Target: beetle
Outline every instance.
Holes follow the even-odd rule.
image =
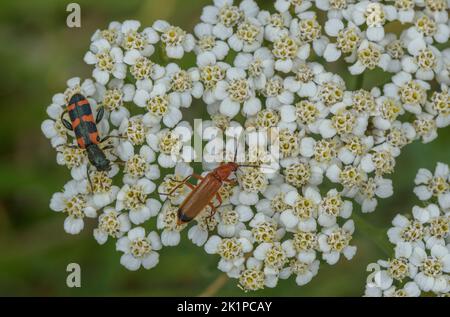
[[[222,199],[219,191],[223,184],[226,183],[237,184],[237,180],[228,178],[241,167],[254,167],[258,168],[261,166],[253,165],[241,165],[234,162],[230,162],[222,163],[217,167],[211,171],[204,177],[195,173],[188,176],[182,180],[168,193],[160,193],[160,194],[169,196],[179,188],[184,185],[191,189],[191,191],[178,208],[177,215],[177,223],[178,225],[187,223],[194,219],[197,215],[201,213],[204,208],[208,206],[211,208],[211,217],[215,214],[216,210],[222,205]],[[192,178],[199,180],[199,184],[195,185],[188,182]],[[212,201],[215,197],[219,203],[215,206]],[[236,147],[235,158],[237,154],[237,149]]]
[[[76,92],[70,99],[67,105],[67,109],[61,114],[61,121],[66,128],[74,132],[77,141],[78,147],[87,151],[89,162],[99,171],[107,171],[111,170],[111,165],[104,152],[98,145],[105,141],[109,138],[107,137],[101,140],[98,132],[97,125],[102,119],[104,115],[104,108],[100,106],[95,121],[93,115],[91,106],[86,97]],[[63,117],[68,112],[69,114],[70,122]]]
[[[201,175],[193,174],[181,181],[171,192],[185,184],[192,190],[180,205],[177,212],[177,224],[182,224],[190,222],[193,219],[208,205],[211,209],[211,217],[213,216],[217,208],[222,205],[222,199],[219,191],[223,184],[224,183],[230,183],[235,184],[236,180],[229,179],[232,173],[237,171],[240,166],[234,162],[230,162],[226,163],[223,163],[203,177]],[[187,181],[192,177],[200,181],[195,186]],[[215,197],[219,204],[215,206],[212,201]]]

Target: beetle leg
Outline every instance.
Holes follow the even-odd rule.
[[[231,184],[233,186],[239,183],[238,182],[236,179],[224,179],[223,182]]]
[[[113,145],[109,145],[107,146],[102,148],[102,150],[107,150],[114,149],[114,146]]]
[[[223,201],[221,195],[218,193],[216,193],[216,199],[217,199],[219,203],[215,208],[216,209],[222,205]]]
[[[99,124],[102,120],[103,119],[105,110],[103,106],[102,106],[98,108],[96,118],[96,124]]]
[[[215,214],[217,210],[222,204],[223,203],[221,195],[218,193],[216,193],[216,196],[215,196],[218,201],[218,205],[214,206],[213,202],[211,202],[207,205],[209,205],[211,209],[211,213],[209,217],[207,218],[212,218]]]
[[[71,131],[73,130],[72,125],[70,122],[65,119],[61,119],[62,122],[65,127],[66,128]]]
[[[172,189],[172,190],[167,193],[158,192],[159,195],[170,196],[179,188],[185,184],[183,183],[181,183],[179,184]]]
[[[207,218],[212,218],[213,216],[216,212],[216,206],[213,206],[215,205],[211,202],[209,203],[208,204],[208,205],[210,208],[211,209],[210,214]]]
[[[66,111],[68,110],[64,111],[63,112],[61,115],[60,119],[65,128],[66,128],[71,131],[73,130],[72,124],[68,121],[69,120],[64,119],[64,115],[68,112]]]
[[[127,139],[126,137],[122,136],[114,136],[110,135],[108,136],[107,136],[100,140],[100,143],[103,143],[108,140],[112,138]]]
[[[89,168],[89,164],[87,167],[87,176],[90,186],[90,192],[93,193],[93,186],[92,181],[90,175]]]
[[[203,176],[193,173],[194,174],[190,175],[198,180],[202,180],[205,178]]]
[[[173,194],[177,189],[184,185],[188,186],[191,190],[195,189],[195,186],[189,183],[188,184],[188,180],[193,176],[191,175],[187,176],[187,177],[180,181],[176,180],[172,178],[168,178],[171,180],[175,182],[179,182],[179,184],[172,189],[169,193],[159,193],[160,195],[164,195],[169,196]]]
[[[77,149],[80,147],[76,145],[61,144],[57,146],[56,145],[56,149],[60,148],[61,147],[65,147],[73,149]]]
[[[125,166],[126,162],[120,159],[117,155],[113,153],[108,153],[110,154],[116,158],[117,160],[118,161],[114,161],[113,164],[122,165],[120,166]],[[115,147],[111,145],[110,145],[108,146],[107,146],[103,148],[101,149],[103,150],[107,150],[112,149]]]

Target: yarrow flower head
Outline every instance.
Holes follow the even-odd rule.
[[[373,278],[368,279],[365,292],[365,296],[403,296],[414,297],[419,296],[423,293],[432,294],[436,296],[448,296],[450,292],[449,276],[450,270],[450,258],[448,240],[450,229],[449,208],[437,205],[433,201],[433,195],[420,186],[413,190],[420,200],[424,201],[425,207],[413,206],[411,218],[398,214],[392,222],[394,226],[388,230],[388,238],[395,246],[395,255],[393,259],[378,261],[369,265],[368,270],[375,270]],[[416,183],[428,181],[433,182],[433,175],[427,169],[420,169],[416,178]],[[441,163],[437,163],[435,179],[443,174],[446,178],[448,173],[448,165]]]
[[[299,286],[309,283],[324,263],[331,265],[354,258],[356,247],[352,243],[355,228],[354,213],[375,211],[379,200],[393,195],[392,176],[403,147],[417,140],[427,143],[438,137],[438,129],[450,125],[449,87],[450,49],[441,49],[450,36],[447,1],[395,1],[391,4],[375,1],[318,0],[276,0],[273,9],[262,10],[254,0],[214,0],[202,10],[200,20],[191,33],[167,21],[159,20],[147,27],[134,20],[110,23],[108,27],[95,32],[83,60],[92,67],[92,79],[71,78],[63,92],[54,95],[41,128],[55,150],[57,163],[68,168],[72,179],[51,200],[50,209],[67,214],[63,228],[70,234],[80,233],[89,217],[97,220],[93,235],[100,245],[112,238],[122,255],[119,262],[128,269],[151,268],[157,265],[161,248],[179,245],[184,231],[192,242],[218,258],[218,269],[224,272],[246,292],[277,286],[278,280],[293,277]],[[422,201],[432,200],[429,205],[414,208],[412,217],[396,216],[388,236],[397,246],[395,258],[380,263],[380,279],[367,288],[366,295],[413,296],[430,291],[440,295],[448,293],[448,255],[444,249],[448,240],[449,168],[440,163],[434,173],[421,169],[417,175],[415,192]],[[365,77],[384,71],[379,86],[369,87]],[[341,62],[352,76],[333,72],[331,62]],[[83,101],[68,105],[73,96],[84,96]],[[200,112],[205,120],[199,124],[195,118]],[[390,26],[396,24],[395,34]]]

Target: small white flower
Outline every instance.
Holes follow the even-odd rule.
[[[218,264],[218,269],[232,276],[237,277],[240,272],[243,268],[245,260],[244,254],[252,251],[253,247],[252,243],[248,239],[244,237],[230,238],[222,238],[213,234],[208,240],[204,246],[205,251],[209,254],[218,254],[221,258]]]
[[[244,223],[249,221],[253,217],[253,213],[250,207],[244,205],[240,205],[234,208],[227,207],[223,207],[218,211],[219,217],[219,223],[217,229],[218,234],[222,237],[230,237],[237,236],[241,230],[245,228],[245,224]]]
[[[181,223],[178,218],[178,206],[173,206],[170,202],[166,201],[163,206],[160,213],[158,214],[157,223],[157,229],[163,230],[161,234],[161,241],[164,246],[177,246],[180,242],[180,231],[184,229],[187,224]]]
[[[79,185],[82,186],[84,185],[92,195],[92,204],[96,209],[100,209],[114,202],[120,189],[118,186],[113,185],[113,178],[119,171],[117,167],[113,166],[109,172],[101,172],[96,170],[87,172],[81,181],[79,181]]]
[[[237,29],[233,35],[227,41],[230,48],[238,52],[253,52],[260,48],[263,40],[264,34],[264,30],[262,26],[259,21],[255,18],[250,17],[246,17],[246,19],[241,22],[237,25]]]
[[[146,57],[150,57],[154,53],[155,49],[153,45],[159,41],[159,37],[156,31],[149,27],[146,28],[140,32],[138,31],[141,25],[139,21],[133,20],[127,20],[122,23],[121,28],[121,46],[126,52],[124,58],[125,62],[135,59],[139,56]]]
[[[157,161],[159,165],[164,168],[174,167],[178,161],[191,162],[194,158],[194,151],[190,143],[193,132],[191,127],[187,122],[183,121],[178,124],[174,129],[164,129],[155,134],[152,133],[147,135],[147,142],[152,150],[159,153]]]
[[[108,41],[112,46],[121,44],[123,39],[123,35],[121,31],[122,25],[120,22],[114,21],[109,24],[107,29],[100,30],[96,30],[91,38],[92,43],[93,42],[100,39],[104,39]]]
[[[276,10],[282,13],[286,12],[292,7],[294,10],[296,14],[298,14],[306,10],[311,7],[312,3],[310,1],[306,1],[286,0],[277,0],[274,5]]]
[[[200,80],[200,71],[196,68],[191,68],[187,70],[182,69],[177,65],[172,63],[166,66],[166,75],[162,80],[166,85],[166,87],[170,87],[170,91],[169,95],[171,103],[176,107],[190,107],[193,98],[200,99],[204,90]]]
[[[283,269],[280,273],[279,277],[283,279],[289,277],[294,274],[296,277],[295,281],[298,286],[302,286],[307,284],[311,281],[313,277],[317,275],[319,270],[320,262],[319,260],[312,260],[308,259],[304,261],[299,260],[295,259],[290,261],[289,266]]]
[[[108,82],[107,87],[97,84],[97,91],[99,103],[103,106],[109,115],[110,122],[117,127],[121,124],[123,120],[129,118],[130,114],[129,110],[125,107],[125,103],[132,101],[134,97],[135,93],[135,86],[132,84],[125,84],[124,80],[113,79]]]
[[[366,181],[362,183],[360,187],[360,191],[356,194],[355,199],[361,206],[361,211],[365,213],[368,212],[372,212],[376,209],[378,202],[377,197],[384,199],[389,197],[393,195],[393,188],[391,180],[380,177],[376,177],[374,178],[370,178]]]
[[[285,195],[289,192],[296,189],[292,186],[283,182],[281,185],[269,185],[266,190],[262,193],[264,198],[259,200],[255,207],[257,211],[262,213],[270,217],[272,217],[276,213],[281,213],[290,207],[286,204],[285,199]]]
[[[156,251],[160,250],[162,247],[159,235],[154,231],[150,232],[146,237],[145,233],[145,229],[141,227],[136,227],[128,231],[127,236],[121,237],[116,244],[116,249],[124,253],[121,257],[120,263],[130,271],[137,271],[141,266],[146,269],[150,269],[156,266],[159,261],[159,255]]]
[[[155,180],[159,178],[160,174],[159,167],[155,164],[151,164],[156,160],[156,156],[153,150],[149,146],[145,145],[140,148],[139,153],[128,157],[124,167],[124,183],[133,184],[137,182],[141,178],[145,177],[151,180]]]
[[[256,98],[254,88],[251,82],[247,77],[244,70],[236,68],[229,68],[227,71],[225,80],[218,82],[216,92],[216,99],[221,100],[219,112],[231,118],[235,117],[241,109],[241,105],[243,106],[242,111],[245,115],[255,115],[261,108],[261,102],[259,98]]]
[[[317,218],[318,206],[321,201],[320,193],[312,187],[309,187],[304,190],[304,194],[301,195],[295,190],[286,193],[284,201],[290,208],[281,213],[280,220],[282,224],[288,228],[298,227],[299,230],[308,232],[311,231],[315,231],[317,227],[316,218]]]
[[[420,289],[426,292],[431,291],[435,293],[439,293],[448,289],[448,279],[444,274],[450,272],[450,255],[448,250],[446,247],[439,245],[435,245],[431,250],[431,254],[427,255],[426,251],[419,247],[415,247],[410,259],[411,262],[419,268],[419,273],[415,276],[414,281],[416,282]]]
[[[170,58],[179,59],[183,58],[185,52],[189,52],[193,50],[195,45],[195,40],[192,34],[188,34],[183,30],[179,27],[170,25],[167,21],[159,20],[153,24],[153,29],[160,33],[161,33],[160,38],[161,41],[164,45],[166,54]]]
[[[225,40],[233,35],[234,29],[241,20],[245,17],[255,18],[258,13],[259,9],[256,3],[252,0],[247,0],[241,1],[239,7],[233,5],[233,0],[216,0],[213,5],[204,7],[201,17],[201,21],[213,25],[213,33],[218,39]]]
[[[448,165],[439,162],[436,167],[434,175],[429,171],[425,169],[419,169],[415,179],[415,184],[420,186],[414,187],[414,192],[420,200],[429,200],[433,196],[437,198],[441,208],[446,209],[450,208],[450,173]]]
[[[206,242],[209,236],[209,234],[213,232],[216,228],[218,224],[218,218],[217,213],[213,215],[211,212],[210,208],[205,208],[205,210],[198,215],[195,219],[196,224],[189,229],[188,233],[188,237],[195,245],[199,246],[203,246]]]
[[[139,107],[146,108],[147,111],[143,118],[144,122],[149,125],[157,125],[162,121],[167,127],[172,128],[181,120],[182,116],[181,112],[178,107],[177,103],[171,102],[171,98],[168,92],[168,88],[162,83],[152,86],[154,87],[149,93],[145,90],[138,90],[134,99],[134,101]]]
[[[117,153],[122,161],[127,161],[134,153],[134,146],[139,146],[143,145],[146,141],[147,135],[157,133],[160,129],[160,124],[152,127],[148,125],[148,123],[143,121],[143,115],[138,115],[129,118],[125,118],[121,123],[117,132],[119,137],[119,143],[117,147]]]
[[[84,61],[90,65],[95,65],[92,75],[98,83],[105,85],[108,83],[111,74],[118,79],[125,79],[127,72],[127,68],[123,61],[123,53],[121,48],[116,46],[112,47],[106,39],[100,39],[93,42],[91,45],[90,51],[85,54]]]
[[[131,226],[129,219],[127,214],[117,212],[114,208],[110,207],[106,207],[103,212],[98,219],[98,227],[94,230],[93,234],[96,240],[99,244],[103,244],[107,242],[108,237],[117,238],[121,237],[130,230]]]
[[[67,214],[67,216],[64,222],[64,230],[70,234],[78,234],[84,229],[84,218],[87,217],[92,218],[96,217],[96,210],[92,205],[87,194],[81,191],[76,181],[72,180],[65,185],[63,192],[55,193],[52,197],[50,204],[51,209],[57,212],[63,212]]]
[[[328,264],[333,265],[338,262],[341,254],[343,254],[349,261],[355,254],[356,250],[356,246],[350,246],[349,244],[352,238],[352,235],[354,231],[354,225],[353,220],[348,220],[341,228],[337,224],[331,227],[323,229],[321,234],[319,234],[318,240],[319,248],[323,253],[322,257]]]
[[[219,39],[214,35],[213,30],[213,26],[209,24],[205,23],[198,23],[194,29],[194,33],[197,39],[195,48],[194,49],[198,59],[204,54],[210,52],[214,55],[217,60],[223,60],[227,56],[229,51],[229,47],[227,43]]]
[[[133,184],[125,184],[120,190],[117,196],[116,211],[129,210],[129,217],[132,223],[137,224],[143,223],[151,217],[156,216],[162,204],[157,200],[147,197],[156,189],[156,185],[148,179],[143,178],[138,180]]]
[[[262,25],[264,25],[264,38],[269,41],[273,42],[281,37],[288,36],[289,32],[288,28],[292,19],[292,18],[289,12],[277,13],[272,14],[268,11],[260,11],[257,18]]]
[[[388,66],[384,64],[389,60],[389,56],[385,53],[383,53],[383,48],[379,45],[370,42],[366,40],[363,40],[357,51],[357,61],[353,65],[349,67],[349,70],[352,75],[357,75],[363,73],[367,69],[371,70],[376,68],[377,66],[383,68]]]
[[[234,67],[245,70],[249,79],[254,87],[254,88],[259,90],[263,89],[266,85],[267,80],[271,78],[274,74],[274,60],[273,55],[269,49],[265,47],[261,47],[252,54],[248,53],[239,53],[234,60]]]

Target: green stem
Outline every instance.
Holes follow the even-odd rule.
[[[220,291],[227,282],[229,280],[228,277],[225,273],[222,273],[199,295],[197,296],[202,297],[209,297],[216,296],[217,292]]]
[[[352,216],[355,223],[356,230],[360,233],[368,238],[375,243],[378,248],[388,257],[392,256],[393,252],[393,247],[388,241],[386,232],[382,229],[373,225],[369,222],[362,216],[356,213],[353,213]]]
[[[356,77],[356,81],[355,85],[354,90],[358,90],[363,88],[364,86],[364,75],[365,73],[364,72],[362,73]]]

